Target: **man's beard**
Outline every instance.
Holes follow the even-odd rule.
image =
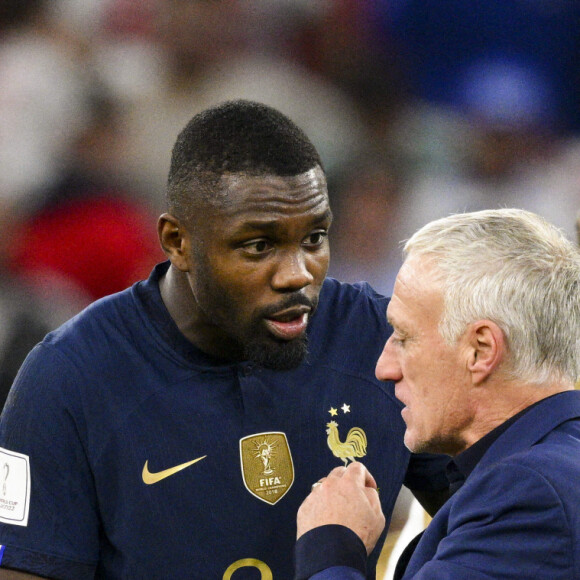
[[[271,370],[290,370],[299,366],[306,356],[308,352],[308,337],[305,335],[290,341],[250,341],[244,347],[244,359]]]
[[[287,308],[300,305],[308,306],[311,310],[310,317],[314,314],[318,304],[318,297],[309,299],[299,294],[289,296],[281,303],[261,311],[259,319],[254,321],[248,334],[251,338],[243,343],[244,359],[271,370],[290,370],[299,366],[308,354],[308,337],[306,333],[290,341],[281,340],[264,334],[263,319]]]
[[[236,308],[231,305],[236,303],[227,292],[217,293],[212,289],[208,281],[207,276],[203,276],[200,294],[213,297],[204,310],[207,316],[215,321],[216,326],[220,327],[223,332],[227,333],[232,341],[231,357],[238,360],[248,361],[264,368],[275,370],[290,370],[299,366],[308,354],[308,338],[306,334],[289,341],[274,338],[265,328],[264,319],[281,311],[292,307],[301,305],[310,307],[310,316],[314,315],[318,302],[318,296],[310,299],[298,293],[287,296],[282,302],[264,309],[255,314],[254,318],[246,328],[236,319]]]

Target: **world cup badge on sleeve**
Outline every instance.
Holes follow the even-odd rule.
[[[29,510],[31,489],[30,462],[28,456],[8,449],[0,448],[0,522],[20,526],[27,526]]]
[[[291,453],[285,433],[281,432],[270,432],[251,435],[240,439],[240,457],[242,476],[245,486],[251,494],[263,501],[272,505],[278,502],[290,489],[294,480],[294,468]]]

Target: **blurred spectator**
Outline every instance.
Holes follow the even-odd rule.
[[[325,78],[349,95],[363,119],[367,131],[372,142],[383,135],[408,97],[408,89],[405,71],[401,69],[398,48],[386,30],[377,25],[376,14],[373,9],[375,0],[334,0],[318,3],[319,9],[315,18],[310,13],[297,27],[292,39],[292,54],[312,71]]]
[[[70,149],[68,164],[56,184],[37,193],[37,206],[16,230],[9,254],[9,264],[11,271],[37,287],[40,294],[49,299],[53,295],[55,288],[67,290],[75,298],[79,308],[101,297],[124,289],[136,281],[147,277],[155,263],[164,259],[155,235],[156,217],[140,197],[120,183],[114,169],[122,142],[118,116],[115,105],[106,99],[99,99],[93,103],[91,122],[77,137]]]
[[[155,220],[136,196],[118,182],[115,169],[121,144],[118,123],[113,111],[99,95],[100,88],[90,66],[90,48],[78,30],[67,29],[54,11],[70,0],[5,0],[0,5],[0,198],[0,238],[3,250],[0,255],[0,402],[1,407],[17,371],[29,350],[49,332],[95,298],[122,289],[147,274],[162,255],[155,242]]]
[[[52,36],[45,12],[46,2],[24,0],[18,3],[10,2],[2,4],[3,32],[0,42],[0,199],[7,205],[20,204],[28,199],[31,190],[52,184],[57,177],[71,141],[84,126],[87,112],[84,99],[88,83],[83,70],[75,61],[75,57],[59,39]],[[10,5],[19,5],[16,11],[7,10]]]
[[[401,226],[399,218],[402,200],[400,177],[397,171],[384,160],[371,157],[367,157],[359,162],[350,164],[343,180],[339,181],[332,194],[332,200],[335,219],[330,235],[332,248],[329,275],[347,282],[367,281],[379,292],[389,296],[392,292],[395,277],[401,265],[401,251],[399,242],[402,238]]]
[[[64,32],[85,46],[87,63],[92,69],[95,75],[115,96],[119,103],[136,98],[147,93],[156,85],[158,77],[162,72],[159,51],[153,41],[155,0],[141,0],[137,2],[130,0],[52,0],[51,20]]]
[[[407,236],[427,221],[453,213],[498,207],[519,207],[542,215],[573,237],[575,209],[580,201],[580,141],[577,137],[559,138],[547,131],[525,124],[494,124],[489,118],[484,122],[474,116],[462,117],[451,111],[434,110],[427,107],[411,111],[404,123],[402,118],[396,130],[391,133],[388,147],[399,154],[404,151],[408,155],[400,164],[406,168],[402,210],[403,235]],[[417,135],[414,148],[396,147]]]
[[[10,267],[12,272],[36,287],[39,295],[49,299],[57,292],[65,291],[76,298],[78,309],[101,297],[119,291],[148,276],[153,266],[163,258],[155,237],[155,220],[139,206],[112,190],[96,190],[92,193],[83,188],[82,195],[75,199],[69,199],[48,205],[24,222],[10,254]],[[63,183],[62,188],[72,185]]]
[[[3,407],[8,391],[25,356],[46,333],[74,313],[74,309],[65,297],[58,296],[50,303],[44,301],[22,280],[8,270],[6,252],[13,246],[20,221],[35,201],[32,190],[40,186],[50,186],[58,176],[62,159],[66,157],[68,147],[78,128],[83,126],[85,111],[82,98],[85,83],[83,75],[59,41],[52,38],[45,17],[46,2],[39,0],[4,0],[0,5],[0,241],[2,250],[0,254],[0,409]]]
[[[505,206],[521,207],[539,213],[573,236],[575,208],[580,200],[580,143],[576,137],[579,87],[576,82],[580,55],[579,3],[564,1],[546,3],[535,0],[479,0],[468,4],[455,0],[441,4],[433,1],[400,0],[396,2],[376,2],[377,16],[382,19],[388,37],[396,39],[415,97],[385,134],[385,148],[399,160],[406,173],[402,220],[405,237],[429,220],[454,212]]]
[[[178,132],[193,114],[215,103],[235,98],[245,98],[270,104],[289,116],[307,132],[320,152],[327,171],[331,175],[356,153],[364,139],[364,129],[352,103],[332,85],[299,66],[280,51],[270,51],[272,44],[268,32],[272,27],[271,13],[261,9],[263,3],[251,3],[234,0],[217,0],[206,2],[191,2],[187,0],[157,0],[157,40],[166,58],[163,73],[148,93],[128,104],[127,125],[127,146],[122,161],[132,178],[156,200],[164,189],[169,162],[169,151]]]
[[[518,112],[512,108],[519,103],[525,105],[519,113],[527,118],[531,115],[547,122],[561,132],[580,129],[579,95],[578,90],[580,70],[580,3],[570,0],[474,0],[467,2],[460,0],[447,0],[443,3],[437,0],[376,0],[374,4],[378,21],[382,23],[385,36],[396,40],[407,76],[416,96],[438,105],[473,108],[473,103],[480,98],[487,102],[488,90],[496,92],[493,114],[497,119],[505,109],[511,120]],[[475,82],[483,69],[499,70],[503,68],[514,71],[518,71],[527,86],[525,101],[512,99],[517,88],[513,86],[511,92],[502,94],[504,87],[483,83],[479,88]]]

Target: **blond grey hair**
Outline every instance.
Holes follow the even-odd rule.
[[[441,286],[444,297],[444,308],[439,329],[444,340],[453,345],[470,324],[478,320],[487,319],[496,323],[504,334],[509,352],[506,370],[508,376],[534,383],[566,380],[577,381],[580,375],[580,252],[564,233],[535,214],[520,209],[499,209],[452,215],[429,223],[414,234],[404,245],[404,257],[426,257],[433,263],[436,280]]]

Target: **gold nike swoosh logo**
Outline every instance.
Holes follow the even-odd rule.
[[[150,485],[158,482],[186,468],[195,463],[200,461],[208,455],[204,455],[191,461],[175,466],[159,472],[153,473],[150,472],[148,466],[148,459],[145,463],[142,473],[142,479],[145,484]]]

